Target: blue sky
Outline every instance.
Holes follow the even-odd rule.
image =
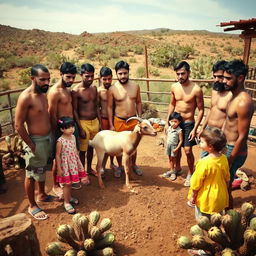
[[[19,28],[28,29],[36,28],[54,32],[65,32],[75,34],[79,34],[85,31],[92,33],[101,32],[108,32],[145,29],[164,28],[190,30],[207,30],[215,32],[223,32],[223,28],[215,26],[221,22],[228,22],[232,20],[248,19],[256,17],[256,0],[189,0],[148,0],[144,1],[132,0],[76,0],[72,1],[64,0],[4,0],[0,0],[0,24],[8,25]]]

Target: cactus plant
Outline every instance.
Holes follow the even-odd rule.
[[[220,213],[216,213],[212,215],[211,216],[210,220],[212,225],[218,227],[220,227],[221,223],[221,221],[222,217]]]
[[[202,229],[206,231],[208,231],[211,227],[212,226],[209,219],[207,219],[209,218],[205,216],[201,216],[197,221],[198,226]]]
[[[100,215],[97,211],[93,211],[87,216],[82,215],[78,213],[73,216],[72,220],[73,226],[67,224],[63,224],[58,227],[56,234],[59,241],[67,244],[73,247],[65,253],[60,251],[60,243],[56,242],[51,244],[46,248],[46,252],[48,252],[48,255],[55,255],[64,256],[62,255],[71,256],[75,255],[78,256],[90,256],[97,255],[106,256],[110,256],[114,255],[114,251],[111,247],[115,239],[114,234],[110,233],[103,233],[107,230],[112,226],[111,219],[105,218],[100,222],[99,227],[96,225],[100,219]],[[59,252],[59,254],[55,253]]]
[[[92,211],[89,215],[89,221],[92,226],[98,225],[97,224],[98,220],[100,219],[100,215],[98,211]]]
[[[219,256],[256,256],[256,217],[253,217],[255,207],[250,203],[244,203],[241,208],[241,212],[234,210],[228,210],[226,215],[222,216],[214,214],[211,218],[211,222],[209,225],[209,218],[207,222],[205,217],[198,219],[198,225],[191,226],[190,232],[192,235],[192,240],[188,237],[181,236],[178,240],[178,244],[180,248],[187,249],[193,248],[197,249],[201,249],[205,251],[210,251],[212,255]],[[198,232],[198,226],[205,230],[209,229],[208,232],[203,232],[204,236],[200,235],[200,228]],[[219,222],[221,218],[221,224],[218,228]],[[213,242],[207,240],[210,238]],[[214,225],[213,226],[209,228],[210,225]]]
[[[195,225],[190,228],[190,233],[192,236],[195,235],[199,235],[203,236],[204,235],[203,230],[197,225]]]
[[[63,248],[62,248],[60,243],[56,242],[51,242],[53,243],[49,243],[46,248],[45,250],[46,252],[49,256],[62,255],[64,254]]]

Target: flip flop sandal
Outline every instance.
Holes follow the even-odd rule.
[[[47,195],[44,199],[40,199],[40,201],[38,198],[37,202],[51,202],[58,201],[58,198],[51,195]]]
[[[63,205],[66,212],[70,214],[75,214],[76,212],[76,211],[72,205],[70,204],[65,204]]]
[[[172,172],[173,171],[168,171],[164,173],[161,175],[161,176],[165,178],[169,178],[171,176]]]
[[[79,200],[75,198],[72,197],[70,200],[70,203],[74,205],[78,205],[79,204]]]
[[[74,183],[70,186],[72,186],[72,189],[76,189],[77,190],[82,188],[80,187],[82,187],[80,183]]]
[[[185,180],[184,185],[186,187],[190,187],[190,182],[191,176],[187,176]]]
[[[118,167],[115,167],[114,172],[114,177],[119,178],[121,177],[122,173],[122,168]]]
[[[48,215],[46,214],[42,217],[36,216],[37,213],[42,212],[44,211],[40,208],[38,207],[35,208],[35,209],[31,211],[29,209],[28,212],[34,219],[39,220],[44,220],[48,218]]]
[[[133,169],[134,173],[138,175],[138,176],[142,176],[143,172],[141,169],[140,170],[138,166],[134,166]]]
[[[85,178],[82,178],[81,181],[82,184],[85,185],[90,185],[90,180]]]
[[[177,179],[177,175],[175,171],[173,172],[172,172],[169,178],[172,182],[173,181]]]

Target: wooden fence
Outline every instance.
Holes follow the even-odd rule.
[[[12,95],[19,93],[24,90],[22,89],[13,90],[9,90],[4,92],[0,92],[0,102],[3,102],[3,97],[7,97],[6,103],[0,109],[0,124],[3,131],[3,135],[9,134],[13,135],[15,133],[14,120],[14,113],[16,106],[16,101],[12,99]],[[150,91],[150,82],[172,83],[177,82],[173,79],[161,79],[141,78],[129,78],[132,80],[139,82],[146,82],[148,90],[141,90],[141,95],[146,94],[146,100],[143,100],[143,102],[152,104],[156,106],[163,106],[166,110],[158,110],[159,113],[167,113],[167,110],[169,102],[155,101],[151,101],[151,96],[156,95],[170,95],[170,91]],[[256,88],[255,90],[256,84],[256,80],[246,80],[246,87],[247,91],[251,94],[255,103],[256,103]],[[210,83],[214,80],[191,79],[191,81],[198,83]],[[3,112],[8,112],[8,115],[4,115],[6,120],[3,120]],[[254,88],[247,87],[247,84],[251,84]],[[204,99],[210,98],[210,96],[204,96]],[[0,141],[3,139],[1,137]]]

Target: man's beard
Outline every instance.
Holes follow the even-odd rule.
[[[221,82],[217,82],[219,81],[215,82],[214,82],[213,86],[213,90],[222,92],[226,90],[225,88],[225,84]]]
[[[118,81],[122,84],[126,84],[128,82],[129,78],[125,79],[118,79]]]
[[[177,81],[181,84],[183,84],[187,82],[188,81],[188,77],[185,79],[180,79]]]
[[[65,82],[62,77],[62,84],[66,87],[71,87],[73,83],[71,82]]]
[[[43,86],[39,86],[37,83],[35,86],[35,90],[39,93],[46,93],[48,91],[49,85],[47,84]]]
[[[109,89],[111,85],[111,83],[106,83],[108,84],[104,84],[104,88],[106,89]]]
[[[237,89],[238,85],[238,84],[236,80],[234,84],[232,85],[234,86],[229,87],[224,84],[225,86],[225,90],[228,91],[235,91]]]

